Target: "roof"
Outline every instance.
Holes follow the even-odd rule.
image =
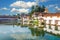
[[[55,16],[60,17],[60,13],[59,12],[55,13],[51,13],[39,12],[34,12],[33,15],[40,16],[48,17],[49,15],[50,17]]]
[[[43,14],[40,12],[35,12],[31,15],[41,16]]]
[[[44,13],[45,18],[46,17],[49,16],[53,17],[51,16],[55,16],[60,17],[60,13]]]

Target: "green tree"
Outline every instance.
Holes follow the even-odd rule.
[[[45,6],[43,4],[42,7],[38,5],[34,6],[36,7],[32,6],[30,14],[30,16],[35,12],[44,12],[45,10]]]
[[[41,11],[41,7],[37,5],[36,6],[34,12],[40,12]]]
[[[34,19],[36,20],[33,20],[33,24],[37,26],[38,26],[39,22],[38,19]]]
[[[44,4],[41,8],[41,12],[44,12],[45,11],[45,7]]]
[[[29,14],[30,14],[30,17],[34,12],[34,6],[32,6],[31,11]]]
[[[17,16],[20,20],[20,14],[17,14]]]

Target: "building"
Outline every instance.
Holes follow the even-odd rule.
[[[46,7],[44,12],[46,13],[49,13],[48,7],[47,9]]]
[[[60,13],[52,13],[42,12],[44,13],[38,12],[34,12],[31,17],[27,14],[21,14],[20,17],[20,23],[24,25],[24,24],[27,25],[25,24],[29,25],[27,24],[35,25],[35,27],[39,27],[37,28],[41,27],[44,27],[44,30],[48,32],[51,32],[56,34],[60,34]],[[35,22],[35,23],[34,24],[34,22]],[[38,24],[36,24],[36,23],[37,23]]]
[[[30,16],[27,14],[21,14],[20,17],[20,24],[26,25],[24,24],[29,24]]]
[[[46,13],[45,15],[44,13],[44,18],[46,26],[46,28],[45,29],[49,32],[57,33],[60,34],[60,13]]]
[[[45,13],[47,12],[42,13],[38,12],[34,12],[32,15],[32,20],[35,21],[33,20],[38,19],[39,25],[38,23],[39,26],[44,25],[44,30],[48,32],[51,32],[56,34],[60,34],[60,13]]]
[[[42,15],[43,17],[42,13],[38,12],[35,12],[32,14],[31,21],[36,21],[37,19],[37,23],[38,22],[36,26],[41,27],[43,25],[41,25],[43,21],[43,19]],[[31,23],[32,25],[34,24],[32,23]]]
[[[12,24],[17,22],[17,17],[15,16],[7,16],[5,15],[3,16],[4,15],[0,16],[0,24],[4,24],[2,23],[7,24]]]

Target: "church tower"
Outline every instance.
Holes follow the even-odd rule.
[[[48,8],[45,8],[45,12],[44,10],[45,13],[49,13]]]

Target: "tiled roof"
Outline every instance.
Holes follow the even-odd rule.
[[[44,15],[45,17],[50,16],[51,17],[55,16],[60,17],[60,13],[44,13]]]
[[[34,12],[34,14],[32,15],[40,16],[44,15],[42,16],[46,17],[50,16],[51,17],[55,16],[60,17],[60,13],[44,13],[38,12]]]

